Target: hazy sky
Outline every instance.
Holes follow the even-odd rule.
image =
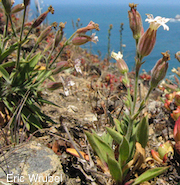
[[[134,0],[136,1],[132,0],[50,0],[52,1],[48,0],[40,0],[38,1],[42,1],[46,4],[52,4],[52,5],[57,3],[68,4],[66,5],[71,4],[80,4],[78,3],[83,4],[126,4],[133,3],[133,2],[137,4],[163,4],[161,5],[165,4],[169,4],[174,5],[172,4],[180,5],[180,0]],[[19,3],[23,1],[24,0],[15,0],[16,3]],[[34,1],[35,0],[31,0],[32,4]]]

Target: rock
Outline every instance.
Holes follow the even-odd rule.
[[[97,116],[95,114],[91,113],[86,113],[84,117],[84,120],[87,122],[93,122],[98,121]]]
[[[45,185],[55,185],[59,184],[65,180],[65,175],[63,172],[59,157],[52,151],[52,150],[45,146],[41,144],[34,141],[20,145],[17,146],[13,148],[0,158],[1,167],[0,170],[0,178],[3,182],[10,183],[14,183],[26,185],[27,184],[40,185],[44,184]]]

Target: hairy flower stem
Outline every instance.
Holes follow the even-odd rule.
[[[127,91],[127,95],[130,107],[130,116],[132,113],[132,100],[130,90],[130,83],[129,79],[127,75],[127,71],[125,74],[124,72],[126,84]]]
[[[74,36],[75,36],[76,32],[75,32],[69,37],[68,41],[67,39],[66,41],[63,45],[61,49],[57,55],[49,66],[48,68],[51,68],[52,66],[60,55],[64,48],[68,45],[69,45],[69,43]]]
[[[14,36],[16,37],[17,36],[15,30],[14,31],[14,27],[11,16],[9,13],[8,17],[9,15],[9,21],[10,19],[11,26],[13,33]]]
[[[142,62],[142,58],[138,57],[140,58],[135,59],[136,61],[135,71],[135,75],[134,90],[133,104],[132,115],[134,113],[137,100],[137,95],[138,91],[137,93],[138,87],[139,72],[142,64],[141,60]]]
[[[5,39],[7,37],[8,33],[8,28],[9,18],[7,14],[6,16],[6,22],[4,34],[4,37],[5,41],[4,39],[3,46],[3,51],[5,46],[6,45],[7,39]]]
[[[20,34],[19,42],[17,54],[16,68],[17,69],[19,69],[20,55],[22,41],[22,37],[23,33],[24,25],[26,13],[26,8],[27,8],[25,5],[23,16],[23,20]]]

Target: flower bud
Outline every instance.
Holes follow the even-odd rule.
[[[63,29],[65,28],[65,24],[67,23],[62,23],[62,21],[59,25],[60,29],[56,32],[55,38],[54,47],[57,47],[59,43],[62,39],[64,33]]]
[[[55,69],[52,70],[52,74],[54,75],[59,73],[60,72],[69,68],[70,66],[71,68],[71,64],[67,61],[60,61],[62,62],[58,62]]]
[[[161,53],[163,56],[164,57],[159,60],[158,61],[155,65],[151,72],[152,78],[151,76],[150,86],[154,88],[158,85],[158,83],[166,76],[167,68],[168,70],[168,65],[167,61],[170,60],[170,54],[169,56],[168,52],[164,53]]]
[[[10,14],[11,12],[12,1],[10,0],[2,0],[2,3],[5,10],[6,14]]]
[[[11,13],[14,14],[12,13],[17,13],[23,10],[24,8],[24,4],[22,3],[20,4],[18,4],[12,8]]]
[[[169,21],[170,19],[158,16],[155,19],[152,14],[147,14],[147,18],[148,17],[145,21],[148,21],[150,24],[149,28],[147,30],[140,38],[138,42],[137,49],[138,54],[139,52],[140,58],[142,58],[150,54],[154,47],[155,46],[156,38],[157,29],[162,25],[165,30],[169,30],[169,28],[165,23]]]
[[[153,49],[155,45],[156,40],[156,36],[157,30],[151,30],[149,27],[148,30],[140,37],[137,47],[137,51],[141,57],[144,57],[150,54]]]
[[[131,3],[129,3],[129,7],[132,9],[129,11],[128,10],[129,20],[129,24],[131,29],[133,33],[133,38],[135,39],[139,39],[141,35],[143,29],[141,16],[140,15],[138,11],[136,10],[137,4]]]
[[[61,82],[49,82],[47,85],[47,89],[50,90],[55,90],[60,88],[64,86],[63,85]]]
[[[176,143],[180,141],[180,115],[175,123],[174,130],[173,131],[174,139]]]
[[[116,60],[116,64],[119,70],[122,74],[126,73],[130,70],[129,69],[125,61],[122,59],[123,56],[119,51],[118,54],[114,52],[112,52],[111,54],[112,55],[110,56]]]
[[[86,32],[94,29],[98,31],[100,30],[99,27],[100,26],[92,21],[90,21],[88,25],[86,27],[80,28],[75,32],[80,33],[86,33]]]
[[[91,39],[92,38],[86,35],[83,36],[77,36],[72,39],[72,40],[73,45],[82,45],[90,41]]]
[[[36,28],[37,27],[44,21],[47,16],[47,15],[50,11],[53,15],[54,13],[54,8],[51,6],[49,6],[48,10],[40,15],[34,22],[32,26],[32,28]]]
[[[178,106],[176,110],[174,110],[171,114],[171,116],[174,120],[175,122],[180,116],[180,106]]]
[[[41,33],[37,40],[37,43],[39,43],[48,36],[51,31],[52,31],[52,27],[56,27],[57,25],[57,23],[55,22],[50,26],[49,26],[43,31]]]
[[[75,45],[82,45],[90,41],[96,43],[98,41],[98,37],[94,35],[96,34],[94,33],[90,36],[83,34],[77,34],[72,40],[72,44]]]
[[[27,7],[29,5],[30,1],[31,0],[24,0],[24,6]]]

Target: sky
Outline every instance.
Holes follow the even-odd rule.
[[[78,6],[79,2],[81,4],[126,4],[133,3],[133,2],[137,4],[160,4],[164,5],[162,4],[180,5],[180,0],[137,0],[133,1],[129,0],[50,0],[52,1],[46,0],[40,0],[38,1],[43,1],[45,5],[46,4],[50,4],[55,5],[57,3],[68,4],[66,5],[71,4],[77,4]],[[20,3],[23,1],[21,0],[15,0],[16,4]],[[34,1],[35,0],[31,0],[32,4]]]

